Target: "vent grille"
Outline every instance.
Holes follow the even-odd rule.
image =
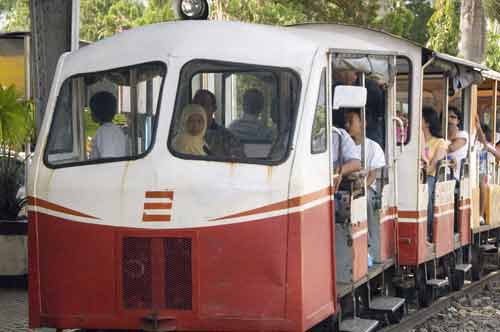
[[[125,308],[133,309],[148,308],[152,308],[152,273],[151,250],[151,244],[152,240],[148,238],[124,238],[123,243],[123,258],[122,262],[123,282],[123,300]]]
[[[166,307],[170,309],[185,310],[192,310],[192,279],[191,252],[192,250],[191,239],[187,238],[164,238],[165,260],[165,299]]]

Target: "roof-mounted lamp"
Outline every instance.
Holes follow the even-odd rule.
[[[208,18],[209,12],[209,5],[208,0],[174,0],[173,3],[174,8],[178,16],[183,20],[204,20]]]

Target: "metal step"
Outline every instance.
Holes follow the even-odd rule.
[[[458,264],[455,266],[455,270],[460,271],[464,273],[466,273],[471,269],[472,265],[470,264]]]
[[[495,245],[489,244],[484,244],[480,246],[480,248],[482,251],[486,251],[486,252],[490,251],[494,251],[498,249],[497,248]]]
[[[340,331],[343,332],[369,332],[374,331],[377,327],[379,322],[375,320],[363,319],[355,317],[356,318],[352,318],[346,319],[341,321],[340,327]]]
[[[369,309],[373,311],[389,312],[393,312],[397,311],[400,307],[404,305],[406,299],[402,298],[385,296],[381,296],[371,299]]]
[[[448,280],[446,279],[428,279],[426,283],[427,285],[435,287],[440,288],[444,287],[448,285]]]

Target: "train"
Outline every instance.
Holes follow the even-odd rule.
[[[322,331],[369,332],[402,319],[409,300],[428,307],[440,293],[461,289],[467,280],[477,280],[498,260],[500,179],[493,153],[484,154],[477,143],[480,132],[489,130],[488,140],[494,146],[500,74],[482,65],[444,54],[378,30],[339,24],[303,24],[284,27],[200,20],[164,23],[132,29],[60,56],[28,178],[29,250],[29,328],[46,327],[92,331]],[[453,114],[460,113],[460,128],[468,137],[459,164],[445,156],[436,162],[435,183],[431,184],[425,159],[424,109],[431,107],[439,118],[439,128],[446,138]],[[355,141],[360,157],[351,159],[345,146],[352,124],[346,126],[348,113],[358,115],[361,126]],[[379,144],[383,162],[377,169],[370,169],[370,145]],[[346,171],[351,160],[359,162],[353,172]],[[102,142],[113,137],[113,145],[105,148]]]

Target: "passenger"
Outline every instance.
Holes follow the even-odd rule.
[[[214,115],[217,109],[216,96],[208,90],[200,89],[196,93],[193,99],[192,103],[202,106],[206,112],[207,122],[207,128],[205,136],[205,140],[207,144],[210,155],[221,157],[227,157],[244,158],[245,156],[242,143],[225,127],[219,125],[214,119]]]
[[[332,136],[333,143],[332,146],[332,153],[334,154],[333,161],[334,166],[340,167],[340,175],[344,177],[361,170],[361,156],[354,142],[347,131],[342,128],[337,128],[340,132],[340,146],[342,158],[342,161],[339,160],[338,148],[338,139],[335,138],[339,136],[334,132]]]
[[[264,97],[261,91],[257,89],[248,89],[243,96],[243,114],[242,118],[232,122],[229,129],[232,133],[242,141],[264,141],[271,142],[273,138],[273,130],[267,127],[259,120],[259,116],[264,108]]]
[[[498,150],[491,142],[491,131],[487,125],[481,126],[481,125],[478,119],[476,119],[477,140],[476,143],[479,155],[479,177],[480,199],[480,224],[483,225],[485,224],[485,215],[486,205],[485,203],[488,185],[488,152],[494,155],[497,162],[500,158],[500,154]]]
[[[112,123],[112,121],[117,112],[117,102],[114,95],[106,91],[102,91],[93,95],[90,100],[89,105],[92,117],[94,121],[100,124],[100,126],[97,130],[95,135],[92,139],[91,151],[90,152],[90,159],[114,158],[127,156],[127,140],[126,136],[121,128]]]
[[[422,127],[423,135],[425,141],[424,154],[423,158],[426,165],[428,192],[428,239],[431,243],[433,234],[434,202],[434,197],[438,162],[446,157],[448,147],[448,143],[442,138],[441,131],[441,124],[438,116],[432,107],[423,107],[423,123]]]
[[[200,105],[189,104],[184,107],[181,115],[179,131],[173,140],[173,146],[176,152],[197,156],[203,156],[207,155],[206,150],[206,144],[204,138],[207,126],[207,117],[205,111]]]
[[[368,170],[367,181],[367,204],[369,240],[369,244],[372,243],[371,239],[376,230],[375,225],[375,214],[374,201],[377,195],[376,176],[376,171],[381,168],[385,167],[386,164],[384,152],[378,143],[367,137],[365,146],[366,164],[366,169]],[[357,150],[360,156],[361,154],[361,145],[363,141],[362,121],[361,120],[360,111],[356,109],[349,109],[346,113],[346,128],[353,139]]]
[[[461,113],[454,107],[449,107],[448,112],[448,156],[454,160],[455,164],[454,175],[457,180],[460,180],[460,174],[462,161],[466,158],[468,153],[468,149],[469,137],[467,131],[460,130],[461,121]]]

